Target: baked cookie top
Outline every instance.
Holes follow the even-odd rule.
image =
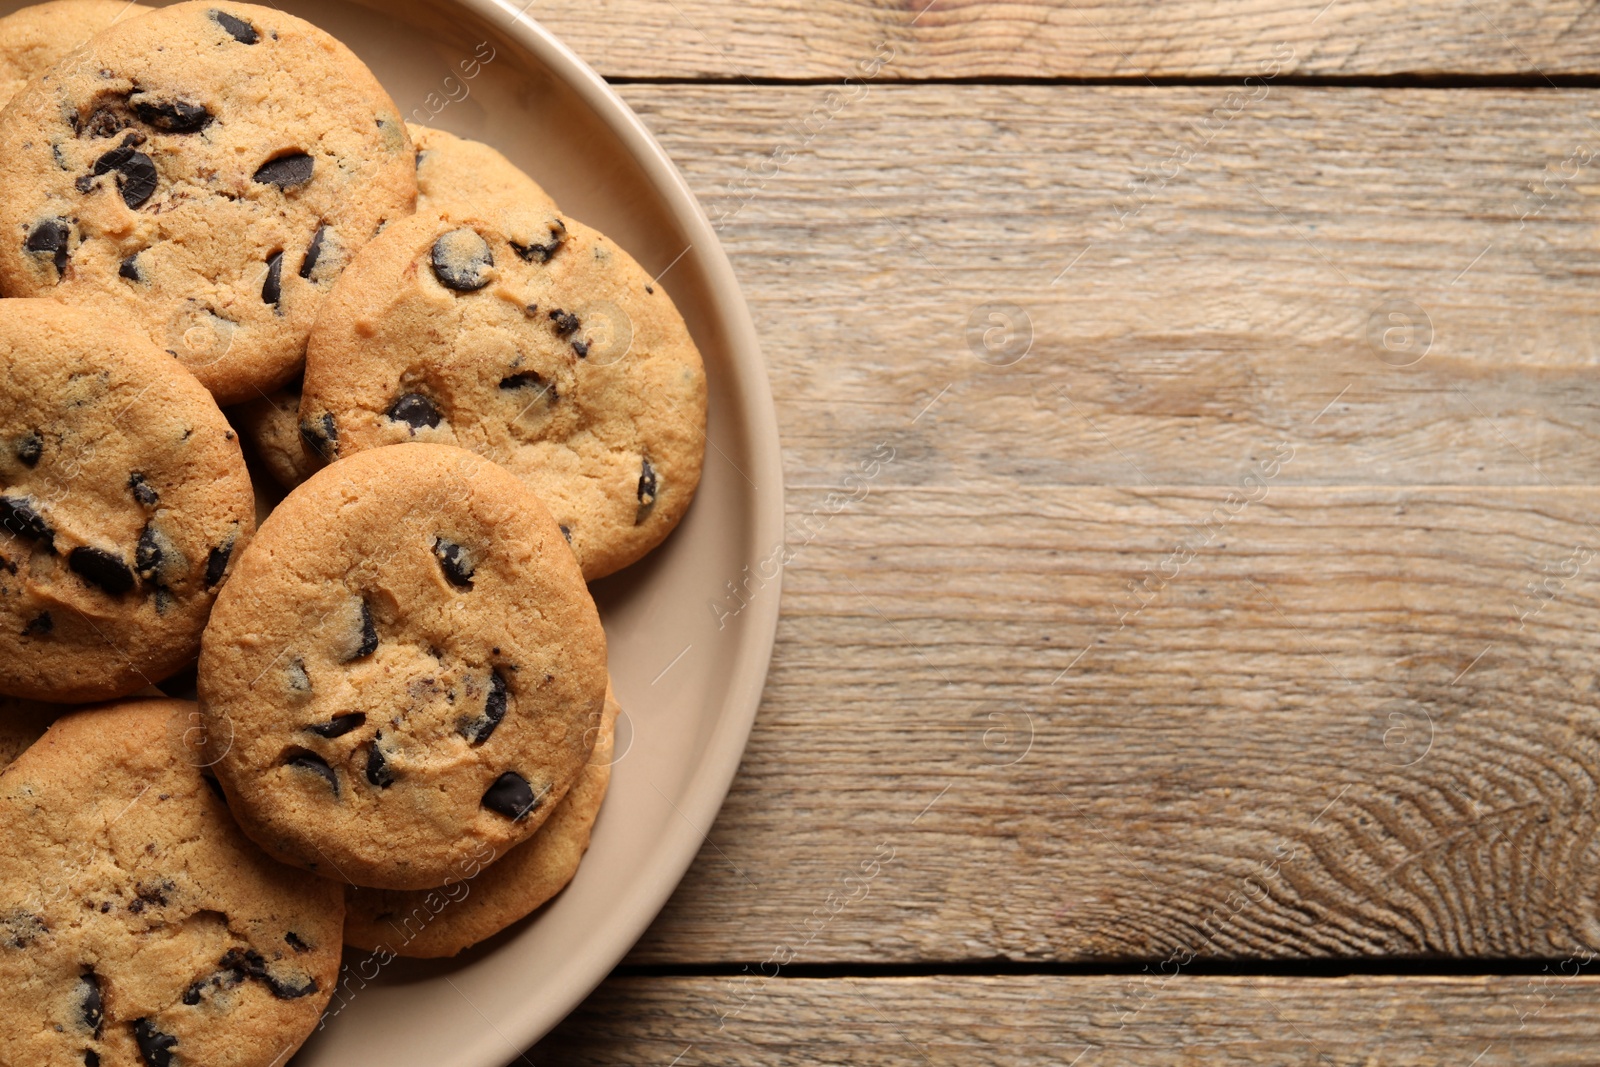
[[[309,23],[270,7],[205,1],[175,5],[110,27],[24,89],[7,109],[0,136],[0,290],[7,296],[55,295],[75,303],[99,303],[178,357],[225,405],[251,399],[284,383],[298,371],[317,306],[346,262],[386,221],[411,214],[415,201],[414,152],[393,103],[365,66],[343,45]]]
[[[479,456],[444,445],[369,450],[321,470],[287,497],[268,517],[217,604],[204,638],[197,685],[220,780],[244,829],[272,854],[331,878],[383,888],[423,888],[444,884],[486,847],[500,853],[532,835],[588,759],[605,692],[605,639],[594,604],[556,525],[535,495],[514,477]]]
[[[501,464],[534,489],[556,517],[589,579],[599,578],[637,560],[666,537],[686,511],[699,481],[705,441],[706,385],[700,354],[669,297],[626,253],[591,228],[549,211],[492,198],[479,210],[421,214],[392,225],[357,257],[330,295],[311,335],[301,408],[302,429],[320,447],[341,456],[405,441],[460,445]]]
[[[243,836],[183,743],[196,706],[182,701],[148,699],[67,714],[0,775],[0,886],[0,1063],[46,1067],[211,1064],[260,1067],[283,1063],[313,1030],[337,982],[344,905],[339,887],[274,863]]]
[[[416,150],[417,210],[422,212],[469,208],[500,196],[531,210],[556,211],[556,204],[535,181],[498,151],[484,143],[460,137],[446,131],[407,122],[407,129]]]
[[[298,377],[284,387],[229,410],[226,416],[243,438],[247,448],[260,462],[276,483],[284,489],[295,488],[323,465],[323,461],[306,446],[300,435],[298,419],[301,385]]]
[[[452,882],[438,889],[403,891],[350,888],[347,892],[346,944],[366,950],[385,950],[398,956],[428,958],[452,956],[496,934],[532,913],[563,889],[572,879],[589,845],[591,831],[610,782],[618,707],[608,686],[604,712],[590,760],[537,834],[500,857],[485,854],[476,871],[470,865]]]
[[[117,22],[125,21],[149,12],[151,8],[124,0],[52,0],[23,8],[0,20],[0,109],[29,83],[66,55],[83,46],[92,36]]]
[[[0,693],[43,700],[75,702],[123,696],[165,677],[194,659],[213,599],[254,528],[254,498],[238,441],[205,388],[168,356],[98,312],[45,300],[2,300],[0,309],[0,465]]]

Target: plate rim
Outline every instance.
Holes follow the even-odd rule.
[[[431,6],[465,8],[517,43],[582,99],[613,133],[659,193],[697,251],[711,291],[725,296],[715,302],[729,349],[740,372],[733,386],[738,410],[753,413],[748,443],[752,483],[773,487],[751,506],[755,545],[785,545],[783,477],[776,411],[767,368],[746,298],[712,224],[680,171],[634,111],[608,83],[566,44],[511,0],[431,0]],[[761,701],[775,644],[784,577],[781,566],[771,584],[772,595],[751,600],[735,659],[759,668],[741,672],[731,685],[696,775],[712,787],[697,789],[678,810],[681,816],[653,853],[664,858],[663,877],[638,879],[625,893],[618,921],[596,932],[591,953],[562,965],[572,968],[558,996],[527,1005],[507,1019],[495,1020],[479,1040],[461,1045],[457,1067],[501,1067],[506,1045],[515,1045],[520,1055],[544,1037],[600,985],[658,917],[699,853],[736,777]]]

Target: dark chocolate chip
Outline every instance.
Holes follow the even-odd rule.
[[[135,576],[120,557],[104,550],[90,546],[80,546],[72,549],[68,556],[68,567],[87,582],[114,596],[128,592],[135,585]]]
[[[379,642],[373,618],[368,604],[364,599],[360,606],[361,628],[361,645],[346,662],[362,658],[371,654],[377,649]]]
[[[293,931],[288,931],[285,936],[285,940],[296,952],[303,953],[311,950],[311,945]]]
[[[366,721],[366,715],[362,713],[352,713],[335,717],[327,722],[309,725],[303,729],[325,738],[336,738],[344,735],[364,725]]]
[[[121,194],[128,207],[137,208],[147,201],[157,188],[157,171],[150,156],[136,150],[134,146],[143,142],[143,136],[130,133],[119,146],[105,153],[96,161],[90,178],[112,172],[116,173]],[[87,191],[80,179],[79,191]]]
[[[337,774],[324,759],[313,753],[303,752],[286,760],[286,765],[315,773],[326,781],[330,787],[334,796],[338,797],[340,793],[340,788]]]
[[[214,974],[191,985],[182,996],[184,1005],[197,1006],[211,989],[231,989],[248,980],[259,981],[266,985],[274,997],[281,1000],[295,1000],[309,995],[319,990],[316,980],[308,978],[304,985],[295,985],[282,981],[269,973],[265,958],[254,949],[230,949],[222,957]]]
[[[54,531],[32,506],[28,498],[0,497],[0,527],[16,536],[41,542],[49,550],[54,551]]]
[[[572,535],[570,527],[564,524],[560,524],[559,528],[566,541],[570,544]]]
[[[556,332],[562,337],[566,337],[579,329],[581,324],[576,315],[557,308],[549,312],[549,317],[555,325]]]
[[[565,232],[564,224],[559,220],[554,220],[549,230],[550,238],[546,243],[531,242],[525,245],[514,240],[509,242],[519,257],[528,262],[546,263],[554,256],[561,246]]]
[[[312,179],[314,168],[314,159],[306,153],[296,153],[275,158],[262,164],[253,175],[253,180],[259,183],[276,185],[282,191],[305,184]]]
[[[80,976],[80,1013],[84,1026],[91,1031],[94,1037],[98,1039],[101,1035],[104,1021],[102,993],[98,977],[92,970]]]
[[[29,468],[35,467],[42,456],[43,444],[42,435],[35,429],[22,435],[16,447],[16,455],[19,461]]]
[[[417,393],[408,393],[399,397],[388,410],[387,414],[390,419],[408,424],[413,434],[419,429],[437,427],[441,420],[440,412],[429,399]]]
[[[25,625],[23,632],[24,636],[44,636],[53,632],[53,618],[50,612],[46,611],[36,616]]]
[[[128,487],[136,500],[145,507],[153,507],[159,502],[159,493],[149,485],[142,473],[135,472],[129,476]]]
[[[581,341],[572,341],[572,347],[579,358],[586,358],[589,350],[589,343]]]
[[[212,9],[207,13],[215,22],[237,42],[247,45],[255,45],[259,40],[259,33],[251,23],[220,9]]]
[[[171,1067],[173,1060],[172,1050],[179,1044],[178,1039],[157,1029],[147,1018],[134,1021],[133,1027],[136,1043],[146,1067]]]
[[[331,460],[337,456],[338,448],[338,432],[332,413],[324,413],[320,418],[300,424],[300,433],[302,441],[310,451],[324,460]]]
[[[518,822],[539,807],[542,798],[536,797],[527,780],[517,773],[508,771],[501,775],[484,794],[481,802],[484,807]]]
[[[101,1067],[101,1061],[98,1053],[93,1050],[84,1050],[84,1061],[85,1067]]]
[[[204,129],[213,121],[213,116],[204,106],[181,100],[166,101],[156,100],[142,100],[132,103],[133,111],[141,121],[159,130],[175,133],[193,133]]]
[[[505,716],[508,706],[508,695],[507,686],[504,676],[497,670],[491,673],[490,682],[483,713],[476,719],[466,723],[461,728],[461,732],[473,745],[479,745],[488,740]]]
[[[135,561],[135,568],[139,577],[148,582],[155,580],[163,559],[163,552],[158,538],[152,525],[147,523],[136,546]]]
[[[71,227],[67,220],[59,218],[41,220],[29,233],[25,241],[25,250],[34,253],[51,253],[59,279],[63,275],[70,258],[70,245]]]
[[[482,288],[490,282],[486,271],[494,265],[492,251],[483,237],[470,228],[460,228],[440,236],[433,244],[431,254],[432,269],[439,282],[446,287],[461,292],[472,292]]]
[[[204,580],[206,589],[214,588],[223,578],[230,559],[234,544],[231,538],[226,544],[211,549],[208,554]]]
[[[136,283],[142,283],[144,279],[140,271],[138,263],[138,253],[134,253],[121,261],[118,271],[118,276]]]
[[[308,246],[298,273],[301,278],[309,279],[316,265],[321,254],[322,246],[327,228],[325,225],[319,225]]]
[[[267,270],[261,293],[263,302],[272,305],[277,305],[281,297],[281,283],[283,251],[279,250],[267,258]]]
[[[641,470],[637,488],[638,501],[641,508],[649,508],[655,501],[658,488],[658,480],[656,472],[647,457],[642,457]]]
[[[464,554],[460,545],[442,538],[435,537],[432,550],[446,577],[453,585],[465,588],[471,588],[473,583],[474,566]]]
[[[655,291],[653,286],[647,284],[645,287],[646,292],[653,295]]]
[[[386,788],[393,784],[395,777],[393,773],[388,767],[387,762],[379,746],[382,738],[381,732],[375,735],[373,744],[369,749],[366,762],[365,773],[367,780],[373,785],[380,788]]]

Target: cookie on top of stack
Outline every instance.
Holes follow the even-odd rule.
[[[309,1034],[336,983],[339,942],[411,956],[453,955],[528,916],[573,878],[608,785],[617,707],[606,676],[606,641],[587,582],[633,563],[665,540],[691,503],[703,463],[706,387],[700,354],[666,292],[624,250],[573,218],[493,147],[401,121],[395,104],[353,52],[314,25],[266,6],[207,0],[153,10],[114,0],[53,0],[0,20],[0,424],[0,807],[10,809],[0,871],[21,902],[0,917],[0,1062],[179,1064],[225,1058],[244,1067],[280,1062]],[[256,521],[261,468],[289,494]],[[159,695],[193,670],[198,704]]]

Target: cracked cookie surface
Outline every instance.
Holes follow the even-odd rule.
[[[8,887],[0,912],[0,1062],[45,1067],[217,1064],[258,1067],[282,1063],[314,1028],[337,982],[344,905],[339,887],[275,863],[244,837],[199,769],[198,753],[182,740],[199,722],[194,703],[145,699],[66,715],[0,775],[0,812],[8,831],[0,837],[0,883]]]
[[[414,153],[391,99],[355,55],[319,28],[275,9],[247,4],[190,2],[115,24],[30,84],[11,103],[0,131],[0,157],[8,161],[0,189],[0,289],[8,296],[58,296],[74,303],[103,303],[185,364],[225,405],[253,399],[289,381],[301,366],[307,334],[323,298],[350,257],[389,220],[411,214],[415,200]]]
[[[639,559],[668,535],[686,511],[698,484],[705,443],[706,383],[700,355],[669,298],[626,253],[591,228],[542,208],[508,207],[501,203],[415,215],[392,226],[360,254],[335,287],[311,336],[301,406],[301,426],[341,457],[368,448],[415,441],[460,445],[503,465],[538,493],[562,527],[588,579],[599,578]]]
[[[429,958],[452,956],[496,934],[531,914],[562,890],[573,879],[589,843],[591,831],[609,785],[614,757],[616,722],[620,710],[608,686],[605,709],[592,753],[581,773],[536,835],[499,857],[485,857],[482,865],[467,865],[452,883],[432,890],[400,891],[353,888],[347,892],[346,943],[367,950],[385,950],[399,956]]]
[[[212,601],[254,529],[254,497],[236,436],[204,388],[168,356],[94,312],[42,300],[0,300],[0,353],[8,370],[0,385],[0,692],[33,699],[77,702],[123,696],[164,678],[195,658]]]
[[[367,450],[320,471],[288,496],[266,520],[215,607],[201,654],[198,688],[220,780],[245,831],[274,855],[331,878],[379,888],[414,889],[442,885],[484,850],[498,855],[534,834],[586,762],[605,699],[605,637],[577,564],[540,500],[515,477],[472,453],[439,444]]]

